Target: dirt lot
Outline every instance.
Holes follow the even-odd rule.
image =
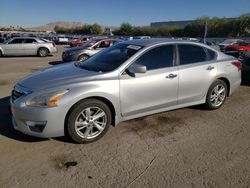
[[[97,142],[85,145],[72,144],[67,138],[47,139],[40,139],[26,136],[12,129],[8,109],[9,95],[15,83],[21,78],[43,67],[60,65],[60,56],[63,48],[61,45],[57,54],[48,58],[24,57],[0,58],[0,180],[0,187],[108,187],[178,187],[189,188],[198,187],[211,188],[215,187],[222,188],[250,188],[250,88],[248,83],[244,85],[228,99],[223,107],[216,111],[206,111],[199,107],[187,108],[160,114],[123,123],[115,128],[111,128],[107,135]]]

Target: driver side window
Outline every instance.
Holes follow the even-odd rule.
[[[159,46],[152,49],[151,49],[138,58],[138,59],[133,63],[143,65],[147,67],[147,70],[152,70],[164,68],[171,67],[173,66],[173,62],[174,58],[173,59],[174,46],[172,45],[165,45],[163,46]]]

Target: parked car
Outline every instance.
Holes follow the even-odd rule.
[[[75,39],[73,40],[69,43],[70,47],[75,47],[80,46],[86,43],[89,39],[88,37],[83,37],[85,38],[81,38]]]
[[[0,56],[21,56],[26,55],[24,56],[31,55],[36,55],[42,57],[44,57],[50,54],[57,52],[57,49],[54,43],[49,41],[37,38],[31,37],[19,37],[11,39],[10,40],[2,44],[0,44]]]
[[[239,57],[240,54],[247,51],[250,51],[250,42],[244,41],[239,41],[235,43],[235,44],[227,46],[226,48],[225,46],[225,53],[231,55],[236,56],[234,57]]]
[[[198,41],[199,42],[205,44],[209,46],[215,46],[215,43],[212,42],[203,38]]]
[[[218,44],[220,48],[220,51],[223,52],[224,52],[226,47],[230,45],[232,45],[238,42],[242,41],[244,40],[238,39],[227,39],[222,42]]]
[[[88,59],[79,65],[72,63],[50,67],[33,74],[18,82],[13,89],[10,101],[11,105],[12,121],[14,128],[26,134],[41,137],[54,137],[68,135],[76,142],[81,143],[96,141],[106,133],[111,124],[115,126],[120,122],[153,114],[194,105],[204,104],[207,109],[212,110],[220,108],[228,97],[241,85],[241,64],[236,58],[217,51],[206,45],[197,42],[159,39],[148,39],[146,40],[135,40],[123,42],[106,49]]]
[[[85,43],[85,44],[81,46],[75,47],[65,50],[62,54],[62,60],[66,62],[71,61],[84,61],[90,57],[91,56],[99,52],[104,49],[109,47],[117,43],[121,42],[122,41],[118,39],[102,38],[95,38]]]
[[[54,42],[57,44],[68,44],[69,41],[67,37],[63,35],[58,35],[60,36],[55,37]]]
[[[248,51],[246,52],[241,54],[239,58],[239,61],[243,62],[242,63],[242,78],[245,79],[249,80],[250,78],[250,51]]]

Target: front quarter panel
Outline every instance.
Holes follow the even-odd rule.
[[[96,81],[92,81],[85,83],[79,83],[69,86],[69,92],[59,101],[58,105],[63,106],[61,107],[65,108],[66,112],[65,116],[72,107],[78,102],[87,98],[91,98],[100,97],[109,100],[113,105],[117,116],[118,115],[120,114],[119,99],[119,81],[117,76],[117,79],[103,80]]]

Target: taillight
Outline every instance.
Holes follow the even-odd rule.
[[[232,64],[238,68],[238,70],[239,72],[242,68],[242,63],[238,61],[233,62],[230,64]]]

